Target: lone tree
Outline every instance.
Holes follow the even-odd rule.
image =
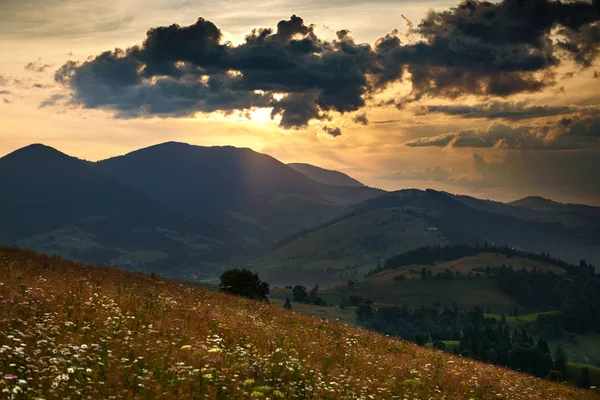
[[[580,375],[577,382],[578,385],[583,388],[589,388],[591,384],[590,369],[587,367],[582,367],[580,371]]]
[[[242,296],[253,299],[266,300],[267,296],[270,292],[269,284],[260,280],[257,274],[247,269],[232,269],[224,272],[220,277],[221,281],[220,288],[221,292]]]
[[[301,303],[307,303],[308,301],[308,294],[306,290],[306,287],[300,285],[296,285],[293,289],[293,301]]]

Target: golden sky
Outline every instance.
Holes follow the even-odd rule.
[[[0,0],[0,156],[32,143],[43,143],[77,157],[95,161],[170,140],[200,145],[228,145],[248,147],[286,162],[304,162],[345,172],[369,185],[391,190],[413,187],[432,188],[502,200],[511,200],[528,195],[541,195],[559,200],[600,204],[600,137],[598,39],[598,12],[582,10],[590,21],[562,32],[567,11],[558,11],[551,27],[538,27],[538,36],[529,38],[527,9],[514,11],[510,0],[497,4],[498,14],[514,22],[514,12],[523,19],[513,27],[503,28],[490,22],[484,33],[467,31],[460,21],[481,20],[480,11],[456,9],[456,1],[340,1],[296,3],[282,0],[252,2],[245,0],[227,2],[177,0],[123,1],[29,0]],[[199,26],[198,17],[218,26],[232,58],[246,57],[245,51],[254,49],[245,38],[255,27],[273,28],[270,39],[283,47],[293,40],[310,39],[325,50],[311,55],[311,69],[335,66],[341,71],[359,69],[367,83],[358,84],[354,75],[331,89],[326,79],[300,91],[284,76],[289,70],[265,76],[269,66],[252,67],[240,72],[229,66],[226,74],[197,74],[194,55],[180,62],[187,70],[185,77],[169,76],[169,82],[179,85],[219,75],[227,85],[240,73],[240,81],[256,74],[265,86],[252,86],[233,104],[214,106],[217,111],[180,99],[193,112],[144,112],[159,99],[150,98],[131,113],[132,99],[113,98],[130,95],[118,89],[107,94],[100,56],[103,52],[143,44],[148,29],[179,24],[178,32],[189,26]],[[245,102],[257,88],[274,104],[282,104],[300,94],[314,100],[321,117],[304,120],[297,126],[285,125],[293,106],[271,119],[272,106]],[[285,40],[278,37],[278,21],[293,21],[292,14],[303,18],[301,29]],[[152,91],[167,72],[137,81],[136,86],[147,97],[165,94]],[[382,47],[388,33],[401,44],[388,54]],[[69,60],[78,62],[67,68],[66,81],[58,82],[54,74]],[[357,66],[362,43],[369,45],[367,67]],[[139,62],[137,53],[125,51],[115,58]],[[524,67],[518,57],[534,52],[539,56]],[[355,101],[346,86],[362,91]],[[479,56],[491,48],[494,59]],[[406,70],[394,79],[388,77],[395,70]],[[476,81],[487,82],[484,90],[474,86]],[[510,36],[521,28],[523,36]],[[105,70],[116,76],[121,70]],[[322,94],[333,91],[333,95],[325,99]],[[150,55],[151,47],[140,47]],[[424,17],[430,23],[419,26]],[[538,59],[548,63],[537,67]]]

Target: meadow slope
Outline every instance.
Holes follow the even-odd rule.
[[[432,350],[369,332],[304,316],[261,303],[208,291],[188,284],[101,267],[90,266],[0,246],[0,392],[4,398],[120,398],[124,399],[141,398],[288,399],[342,399],[599,399],[598,395]]]

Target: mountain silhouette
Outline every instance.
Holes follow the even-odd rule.
[[[363,187],[365,185],[353,178],[341,172],[333,170],[324,169],[310,164],[302,163],[289,163],[287,165],[315,181],[318,182],[331,185],[355,187]]]
[[[3,189],[0,193],[0,236],[5,239],[54,229],[85,217],[150,218],[167,214],[174,214],[159,203],[121,183],[95,170],[82,161],[67,155],[50,147],[39,144],[33,144],[0,158],[0,185]]]

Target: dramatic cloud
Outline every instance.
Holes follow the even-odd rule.
[[[247,35],[244,42],[236,46],[223,40],[222,31],[212,22],[199,18],[195,24],[183,27],[176,24],[150,29],[143,43],[125,50],[107,51],[81,64],[69,61],[56,72],[55,79],[71,89],[71,102],[85,107],[113,110],[118,118],[190,116],[197,112],[230,112],[263,107],[272,108],[272,117],[280,117],[283,129],[305,127],[312,120],[328,120],[334,112],[344,113],[360,111],[371,97],[400,79],[411,80],[412,94],[395,102],[399,106],[426,96],[452,98],[468,94],[502,96],[525,92],[537,92],[554,83],[555,69],[564,57],[588,68],[598,55],[598,6],[582,0],[565,3],[548,0],[506,0],[499,3],[480,2],[470,0],[444,12],[431,12],[409,33],[418,39],[407,44],[401,42],[398,31],[393,31],[370,45],[356,43],[346,29],[338,31],[335,39],[330,41],[317,37],[314,28],[295,15],[278,23],[276,29],[256,28]],[[357,118],[356,123],[365,124],[366,118]]]
[[[320,130],[323,132],[334,137],[340,136],[341,134],[341,129],[338,127],[331,127],[325,126]]]
[[[40,103],[39,108],[49,107],[55,105],[62,100],[63,100],[67,97],[66,96],[62,94],[54,94]]]
[[[475,118],[496,119],[519,120],[560,115],[573,113],[584,108],[582,107],[565,105],[565,106],[534,105],[524,102],[508,102],[495,101],[491,102],[472,105],[431,105],[418,108],[414,111],[418,115],[424,115],[430,113],[439,113],[466,118]]]
[[[41,63],[41,60],[36,60],[38,61],[30,62],[25,65],[24,69],[28,71],[41,73],[45,71],[48,67],[49,68],[53,66],[50,64],[45,64]]]
[[[600,139],[600,111],[593,109],[588,112],[575,115],[568,118],[562,118],[555,122],[538,125],[524,125],[514,126],[497,123],[484,130],[480,129],[466,129],[456,132],[418,139],[404,144],[410,147],[459,147],[482,148],[527,149],[550,149],[554,150],[577,149],[585,149],[599,145]]]
[[[360,114],[356,115],[353,119],[354,122],[358,124],[366,126],[369,125],[369,121],[365,112]]]
[[[364,96],[368,91],[367,74],[372,62],[372,52],[368,46],[355,44],[348,34],[339,34],[339,40],[326,43],[315,36],[313,26],[307,26],[301,18],[293,16],[290,20],[280,21],[275,32],[269,29],[256,29],[247,35],[244,44],[234,46],[222,40],[222,31],[212,23],[201,18],[193,25],[186,27],[175,25],[151,29],[142,45],[125,50],[106,52],[80,65],[73,62],[67,63],[56,72],[56,80],[72,88],[72,102],[91,108],[101,108],[117,110],[117,117],[126,118],[158,115],[167,117],[192,115],[197,112],[232,111],[272,106],[272,117],[280,116],[282,128],[297,128],[305,126],[311,120],[327,119],[329,111],[352,112],[364,106]]]

